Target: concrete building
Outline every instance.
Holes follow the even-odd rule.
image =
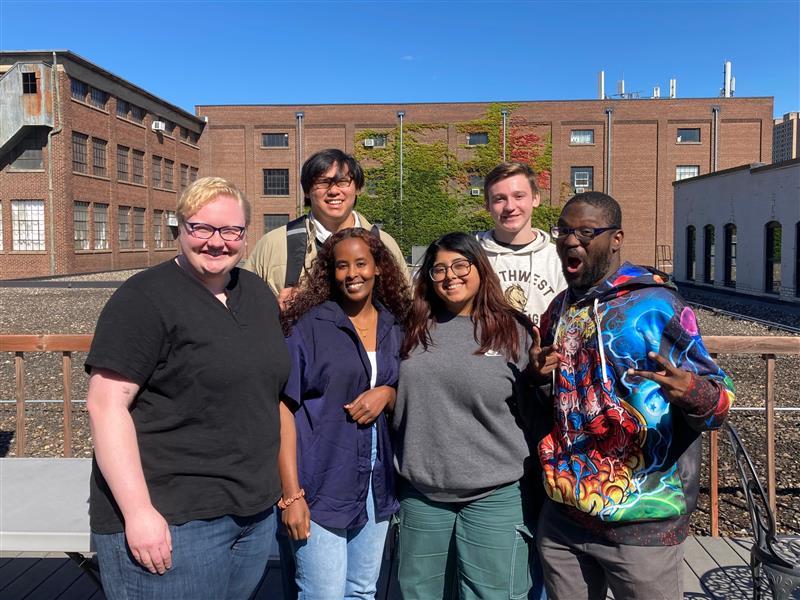
[[[798,150],[798,127],[800,123],[798,112],[791,112],[785,114],[782,119],[775,119],[773,127],[773,143],[772,162],[776,163],[794,159],[800,157]]]
[[[745,165],[710,174],[675,182],[674,278],[680,283],[688,283],[757,296],[777,298],[800,303],[800,158],[771,165]]]
[[[213,172],[237,182],[254,204],[254,225],[248,235],[251,245],[267,230],[295,216],[303,201],[298,180],[301,162],[313,152],[326,147],[339,147],[362,156],[366,166],[375,166],[370,157],[400,144],[400,112],[406,133],[413,130],[421,142],[445,144],[453,157],[467,165],[479,155],[481,147],[494,142],[499,150],[515,135],[519,140],[530,134],[551,143],[550,190],[544,190],[545,201],[557,205],[576,191],[594,189],[611,193],[623,205],[626,231],[625,258],[638,263],[661,265],[669,270],[673,232],[673,181],[753,162],[767,162],[772,154],[772,98],[667,99],[663,98],[525,102],[493,104],[485,103],[213,106],[198,105],[195,112],[208,121],[201,142],[201,172]],[[472,175],[470,185],[480,185],[481,172]]]
[[[170,229],[178,194],[197,176],[200,160],[198,144],[204,121],[69,51],[0,52],[0,279],[142,267],[155,264],[174,254],[176,248]]]

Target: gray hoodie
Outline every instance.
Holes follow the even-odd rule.
[[[494,271],[498,276],[507,301],[515,308],[524,312],[538,325],[540,316],[547,308],[556,295],[567,287],[562,271],[560,260],[548,234],[540,229],[534,229],[536,236],[532,242],[522,248],[514,249],[499,244],[495,239],[491,230],[479,233],[477,239],[487,254]]]

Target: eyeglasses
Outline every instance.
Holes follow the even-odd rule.
[[[314,181],[312,185],[312,189],[320,190],[322,189],[327,190],[334,186],[341,189],[349,187],[353,181],[353,177],[345,177],[340,179],[332,178],[321,178]]]
[[[472,263],[467,259],[457,259],[448,266],[443,264],[438,264],[429,269],[428,273],[431,280],[435,282],[439,282],[444,281],[447,277],[447,273],[448,269],[452,272],[455,277],[466,277],[471,271]]]
[[[598,228],[586,227],[581,227],[573,228],[555,225],[551,227],[550,232],[552,236],[555,240],[562,239],[566,239],[570,234],[574,234],[578,241],[588,243],[597,236],[607,231],[622,229],[619,225]]]
[[[225,226],[217,228],[205,223],[199,223],[185,222],[187,232],[193,237],[204,240],[211,239],[217,231],[224,241],[240,241],[243,237],[247,227],[237,226]]]

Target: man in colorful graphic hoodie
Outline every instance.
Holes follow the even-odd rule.
[[[486,177],[484,186],[486,207],[496,226],[492,229],[478,234],[478,241],[486,252],[494,271],[498,275],[506,299],[513,307],[527,314],[537,326],[540,316],[559,292],[566,288],[557,254],[547,232],[531,227],[531,213],[540,203],[540,196],[535,173],[528,165],[522,163],[504,162],[495,167]]]
[[[598,192],[586,192],[568,200],[552,233],[569,288],[551,303],[541,322],[541,342],[531,350],[535,374],[553,377],[554,425],[538,446],[547,500],[541,514],[537,540],[543,564],[548,595],[552,598],[605,598],[609,585],[617,599],[682,599],[682,546],[697,499],[702,431],[721,427],[734,397],[732,381],[714,362],[704,347],[693,313],[662,274],[626,263],[620,266],[619,252],[624,239],[620,206],[612,197]]]

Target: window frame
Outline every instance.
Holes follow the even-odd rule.
[[[703,255],[704,264],[703,283],[711,285],[715,284],[716,248],[716,233],[714,224],[708,224],[703,227],[703,242],[704,256]]]
[[[681,180],[699,176],[700,174],[700,165],[676,165],[675,172],[675,181],[681,181]],[[680,176],[681,173],[686,171],[688,169],[693,169],[694,171],[693,175],[684,174],[683,176]]]
[[[724,236],[724,287],[736,288],[736,271],[737,249],[737,226],[733,223],[726,223],[723,228]]]
[[[289,214],[285,213],[264,213],[262,217],[263,231],[263,235],[275,229],[277,229],[288,224],[289,220]],[[273,226],[269,227],[267,222],[270,218],[274,219]]]
[[[12,251],[21,252],[45,252],[46,246],[44,200],[34,199],[11,199]]]
[[[73,247],[74,251],[89,251],[91,245],[89,225],[90,219],[90,203],[86,201],[73,201]],[[84,216],[80,220],[79,216]]]
[[[37,82],[36,72],[34,71],[21,72],[22,78],[22,94],[36,94],[38,89]]]
[[[289,147],[289,134],[285,132],[262,132],[261,137],[261,148],[268,149],[283,149]],[[275,140],[279,139],[286,143],[273,144],[267,143],[270,139]]]
[[[93,137],[92,140],[92,176],[107,178],[108,169],[107,168],[107,148],[108,142],[102,139]]]
[[[701,128],[697,127],[677,127],[676,130],[676,144],[698,144],[702,143]],[[689,132],[691,131],[696,132],[697,139],[683,140],[680,132]]]
[[[92,246],[94,250],[109,250],[108,222],[108,215],[109,203],[100,203],[94,202],[92,208],[92,221],[93,241]]]
[[[146,209],[139,207],[132,207],[131,211],[132,217],[131,221],[132,237],[132,249],[146,249],[145,231],[146,229]]]
[[[764,292],[770,294],[779,295],[782,283],[782,224],[777,221],[769,221],[764,227],[765,254],[764,255],[765,263]],[[775,232],[778,232],[777,247],[777,255],[772,253],[776,247]],[[776,280],[775,273],[776,266],[778,276]]]
[[[489,131],[478,131],[474,132],[467,132],[467,141],[466,143],[467,147],[472,147],[479,146],[488,145],[489,141]],[[478,142],[473,140],[473,136],[485,136],[485,141]]]
[[[88,151],[88,146],[89,136],[73,130],[72,135],[72,173],[88,174],[89,170]]]
[[[130,223],[131,207],[126,205],[117,206],[117,235],[118,245],[120,250],[128,250],[132,249],[131,242],[131,232]]]
[[[262,195],[267,196],[290,196],[289,168],[262,168],[263,184]],[[275,178],[280,176],[281,182],[276,182]],[[273,177],[273,181],[271,183],[269,177]]]
[[[595,129],[570,129],[570,145],[595,145]],[[581,141],[579,137],[575,134],[582,134],[580,133],[586,134],[586,133],[590,134],[590,141]]]
[[[118,144],[117,145],[117,181],[128,182],[130,181],[130,162],[131,148]]]
[[[696,277],[696,247],[697,239],[696,228],[693,224],[686,227],[686,262],[685,267],[686,271],[685,276],[687,281],[695,281]]]
[[[132,149],[131,158],[132,158],[131,163],[131,181],[136,184],[145,185],[145,168],[144,164],[145,160],[145,152],[136,149]]]
[[[594,170],[593,166],[570,166],[570,182],[575,193],[580,193],[577,188],[582,188],[582,191],[592,191],[594,188]],[[587,185],[577,185],[577,178],[578,174],[586,172],[586,177]]]

